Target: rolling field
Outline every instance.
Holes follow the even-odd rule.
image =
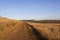
[[[27,22],[18,20],[14,20],[5,18],[0,18],[0,40],[60,40],[60,23],[40,23],[32,22],[34,23],[30,22]]]
[[[47,38],[49,40],[60,40],[60,24],[58,23],[29,23],[29,22],[27,23],[31,25],[40,33],[41,33],[42,36]]]

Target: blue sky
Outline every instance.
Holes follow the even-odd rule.
[[[38,20],[51,19],[56,19],[56,20],[60,19],[60,0],[0,0],[0,16],[14,19],[21,19],[19,20],[24,19],[33,19]]]

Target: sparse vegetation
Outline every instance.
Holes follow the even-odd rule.
[[[0,18],[0,40],[60,40],[60,23],[43,23],[29,22],[25,21],[13,20],[5,18]]]

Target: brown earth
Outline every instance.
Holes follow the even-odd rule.
[[[60,40],[60,23],[38,23],[34,22],[36,23],[32,22],[34,23],[30,22],[23,21],[17,20],[13,20],[5,18],[0,18],[0,40]]]
[[[60,20],[21,20],[27,22],[38,23],[60,23]]]

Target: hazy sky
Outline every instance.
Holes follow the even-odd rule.
[[[0,0],[0,16],[7,17],[7,18],[20,19],[41,19],[39,20],[44,19],[60,19],[60,0]]]

